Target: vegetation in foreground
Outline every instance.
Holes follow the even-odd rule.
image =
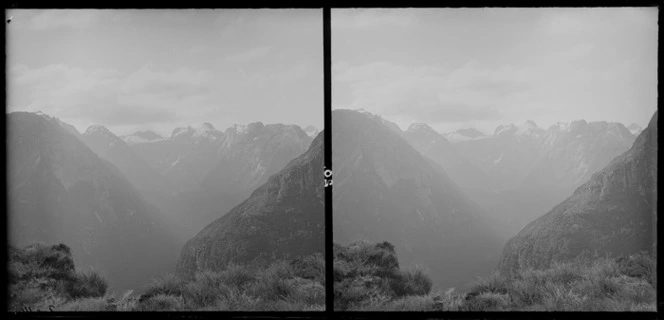
[[[325,307],[324,272],[324,258],[318,254],[292,260],[281,260],[267,266],[255,265],[247,266],[231,265],[218,272],[205,272],[196,274],[192,279],[184,279],[171,275],[156,280],[141,293],[126,292],[120,300],[107,293],[108,283],[95,272],[84,273],[76,272],[69,247],[63,244],[52,246],[36,244],[20,249],[10,248],[9,273],[10,296],[9,311],[202,311],[269,311],[273,310],[294,311],[323,311]]]
[[[526,269],[508,277],[497,274],[478,280],[469,291],[461,294],[453,294],[452,290],[432,292],[430,279],[420,269],[400,270],[394,247],[388,242],[373,244],[358,242],[345,247],[335,243],[334,275],[335,310],[364,311],[656,311],[656,259],[648,253],[640,253],[618,258],[580,258],[570,262],[555,264],[547,269],[540,270]]]

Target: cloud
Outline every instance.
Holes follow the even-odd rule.
[[[396,10],[386,9],[366,9],[362,10],[358,9],[340,9],[332,11],[332,28],[339,29],[364,29],[373,28],[375,29],[388,26],[396,26],[403,27],[411,25],[414,20],[413,11]]]
[[[241,62],[243,63],[258,59],[267,56],[271,50],[271,46],[261,46],[263,47],[258,47],[227,57],[226,60],[232,62]]]
[[[80,29],[88,27],[98,22],[101,16],[101,12],[98,10],[38,10],[31,20],[31,27],[38,30],[61,28],[71,28]]]
[[[356,67],[352,67],[345,63],[335,69],[333,85],[347,85],[352,93],[348,107],[353,108],[363,108],[383,115],[415,119],[421,121],[427,120],[433,123],[442,122],[456,122],[464,120],[478,120],[495,119],[502,116],[500,108],[525,97],[529,87],[528,82],[532,79],[531,74],[508,66],[493,69],[482,66],[478,63],[472,61],[456,69],[450,70],[435,66],[423,66],[411,67],[384,62],[376,62]]]
[[[205,107],[213,90],[210,84],[215,82],[207,71],[188,68],[180,68],[170,72],[156,71],[148,64],[134,73],[124,74],[112,69],[85,69],[58,64],[32,69],[23,65],[17,65],[10,68],[9,79],[9,101],[10,111],[24,110],[29,111],[40,111],[61,117],[111,125],[125,125],[129,124],[174,122],[197,112],[196,107],[201,106]]]

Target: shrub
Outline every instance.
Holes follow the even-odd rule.
[[[183,280],[176,276],[172,275],[168,275],[161,278],[156,279],[141,296],[140,300],[146,299],[161,294],[177,296],[181,296],[184,290],[183,289],[184,284]]]
[[[365,308],[362,310],[371,311],[436,311],[434,304],[434,300],[432,296],[428,295],[417,295],[415,296],[407,296],[390,302],[384,305],[372,305]]]
[[[490,276],[485,278],[481,278],[476,281],[468,292],[468,296],[471,297],[478,295],[482,293],[495,293],[506,294],[508,290],[506,284],[506,279],[497,273],[494,273]]]
[[[172,295],[158,294],[147,299],[139,303],[135,306],[134,311],[179,311],[183,310],[183,305],[182,298],[173,296]]]
[[[228,266],[223,270],[219,273],[219,277],[218,281],[223,282],[225,285],[237,288],[241,288],[250,283],[256,280],[254,272],[245,267],[238,265],[234,264]]]
[[[509,299],[508,295],[494,292],[481,292],[480,294],[471,298],[466,301],[467,311],[500,311],[505,310],[509,308]]]
[[[116,311],[115,307],[111,304],[104,298],[84,298],[71,301],[57,308],[57,311]]]
[[[644,279],[653,286],[655,285],[656,265],[656,259],[652,256],[646,253],[641,253],[633,255],[627,257],[623,257],[617,260],[617,267],[620,273],[632,277]]]
[[[301,278],[314,280],[319,282],[324,285],[325,281],[325,262],[324,258],[321,253],[316,253],[316,254],[296,259],[291,262],[291,266],[293,270],[295,275]]]
[[[65,281],[64,286],[65,292],[69,298],[75,299],[80,298],[90,298],[101,297],[105,295],[108,285],[105,279],[93,271],[85,273],[79,273],[70,281]]]
[[[397,297],[402,297],[408,295],[425,295],[430,292],[432,285],[430,278],[419,268],[415,268],[407,271],[402,271],[390,281],[390,287],[396,296]]]

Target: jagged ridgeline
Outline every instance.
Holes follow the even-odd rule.
[[[323,134],[319,133],[306,152],[293,160],[283,169],[270,177],[266,183],[254,191],[249,198],[218,219],[207,226],[184,246],[177,267],[177,274],[182,276],[193,275],[197,272],[208,270],[217,270],[231,263],[243,264],[257,260],[274,260],[287,257],[293,257],[324,252],[325,227],[324,222],[324,193],[321,171],[323,167]]]
[[[605,168],[594,174],[590,180],[578,188],[571,196],[544,215],[528,225],[506,244],[499,267],[502,273],[509,274],[527,267],[542,268],[547,267],[555,261],[565,261],[583,254],[595,253],[617,255],[630,254],[644,250],[648,251],[656,249],[657,193],[657,112],[655,112],[647,128],[641,132],[630,149],[610,162]]]
[[[178,242],[172,234],[166,231],[160,221],[153,218],[160,216],[159,210],[144,200],[137,189],[128,181],[116,166],[98,156],[84,144],[75,128],[60,121],[42,114],[16,112],[7,115],[8,129],[7,147],[8,151],[9,244],[16,246],[23,246],[36,241],[47,243],[64,243],[71,247],[73,253],[82,268],[94,267],[109,280],[110,289],[120,291],[138,287],[150,281],[152,277],[171,270],[177,258]]]

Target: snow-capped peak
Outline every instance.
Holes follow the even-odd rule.
[[[507,133],[518,130],[516,126],[513,124],[509,124],[511,125],[500,125],[497,127],[496,128],[494,132],[494,136],[495,136]]]
[[[110,132],[105,126],[98,124],[93,124],[88,127],[84,134],[86,134],[86,135],[95,133],[104,134],[110,133]]]
[[[456,131],[443,134],[449,141],[454,142],[470,140],[475,140],[484,138],[488,137],[484,133],[474,128],[468,128],[464,129],[460,129]]]
[[[162,136],[150,130],[143,131],[138,131],[130,135],[120,137],[128,144],[134,144],[150,142],[158,141],[164,139]]]
[[[642,127],[641,127],[635,123],[630,124],[627,128],[632,134],[637,135],[643,130]]]
[[[181,127],[174,129],[171,138],[175,138],[187,136],[198,139],[199,138],[205,138],[213,140],[217,139],[220,133],[220,132],[216,130],[212,124],[208,122],[203,123],[198,125],[193,126],[189,125],[186,127]]]
[[[435,130],[425,123],[413,123],[408,127],[407,131],[412,132],[420,131],[424,131],[428,132],[433,131],[435,132]]]
[[[320,131],[315,127],[311,125],[303,129],[304,132],[310,137],[315,138],[318,134]]]
[[[539,129],[538,131],[539,128],[535,122],[531,120],[527,120],[522,124],[517,127],[517,134],[522,135],[536,135],[536,136],[540,134]]]
[[[569,123],[561,122],[557,122],[556,124],[552,126],[552,129],[562,132],[566,132],[570,130],[570,126]]]
[[[539,128],[535,122],[531,120],[528,120],[518,126],[514,124],[506,125],[501,125],[496,128],[494,132],[494,136],[506,134],[513,134],[519,136],[526,136],[538,138],[544,133],[543,129]]]

